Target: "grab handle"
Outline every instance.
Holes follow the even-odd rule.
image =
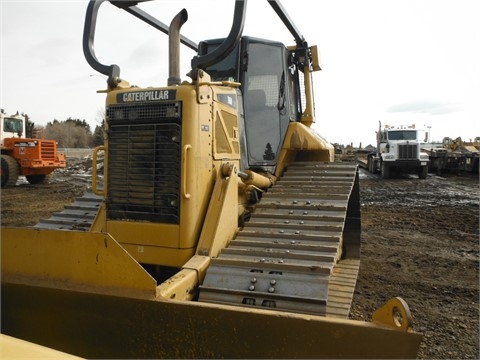
[[[93,150],[92,163],[92,192],[96,194],[101,196],[105,196],[106,194],[105,181],[107,175],[106,170],[107,169],[106,162],[107,160],[105,156],[104,158],[104,185],[103,187],[100,191],[97,186],[97,174],[98,152],[103,150],[106,154],[106,147],[104,146],[98,146]]]
[[[191,197],[190,193],[187,192],[187,182],[188,178],[187,173],[187,156],[188,150],[192,148],[193,147],[189,144],[188,144],[184,146],[183,155],[183,172],[182,176],[183,180],[183,196],[185,199],[189,199]]]

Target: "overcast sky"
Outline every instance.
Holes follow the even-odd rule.
[[[468,140],[480,134],[480,0],[282,0],[282,4],[310,45],[318,45],[323,70],[314,74],[315,105],[317,122],[313,127],[331,143],[362,145],[375,144],[375,134],[380,120],[383,124],[415,124],[419,127],[430,127],[432,140],[440,140],[445,136]],[[0,68],[0,105],[7,113],[26,112],[36,124],[44,124],[55,119],[62,121],[69,117],[83,119],[94,129],[100,122],[105,95],[95,92],[106,87],[105,80],[88,65],[82,52],[82,36],[87,0],[30,0],[0,0],[1,63]],[[106,2],[100,8],[95,41],[96,56],[102,64],[119,64],[122,78],[138,86],[166,86],[168,75],[168,55],[167,36]],[[158,0],[140,6],[168,25],[174,15],[184,7],[190,16],[180,32],[197,43],[203,39],[225,37],[231,28],[234,1]],[[244,35],[278,40],[288,45],[293,44],[293,38],[284,27],[266,1],[249,0]],[[182,46],[182,80],[190,80],[186,77],[193,52]]]

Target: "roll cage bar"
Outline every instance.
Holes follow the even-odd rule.
[[[191,62],[192,70],[192,79],[196,80],[199,69],[205,69],[214,64],[222,60],[234,49],[241,37],[244,25],[246,10],[247,0],[236,0],[235,2],[233,23],[229,34],[220,46],[210,53],[203,55],[194,57]],[[94,42],[96,23],[98,11],[101,5],[105,0],[90,0],[87,8],[84,27],[83,40],[83,49],[86,60],[93,69],[108,77],[107,82],[111,88],[115,88],[119,80],[120,72],[120,68],[117,64],[106,65],[99,62],[94,51]],[[279,0],[267,0],[273,9],[293,36],[296,42],[295,58],[300,59],[306,59],[302,62],[311,61],[311,55],[306,41],[292,21]],[[169,26],[147,13],[138,7],[138,3],[152,0],[123,1],[117,0],[108,0],[113,5],[128,12],[148,24],[166,34],[169,34]],[[195,51],[198,51],[198,44],[182,35],[180,35],[180,42]]]

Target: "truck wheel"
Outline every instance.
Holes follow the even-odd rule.
[[[425,179],[427,178],[428,170],[428,166],[422,166],[419,170],[418,177],[419,175],[419,179]]]
[[[373,161],[371,157],[368,157],[367,162],[367,167],[369,172],[372,173],[373,173]]]
[[[388,179],[390,176],[390,169],[386,164],[382,162],[381,167],[381,174],[383,179]]]
[[[19,176],[19,168],[18,164],[14,158],[8,155],[1,155],[1,187],[15,186]]]
[[[46,184],[50,183],[53,176],[53,173],[52,173],[45,175],[46,174],[32,175],[27,175],[26,177],[27,181],[31,184]]]

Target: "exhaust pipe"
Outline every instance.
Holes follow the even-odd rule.
[[[180,72],[180,29],[184,23],[188,20],[188,14],[186,9],[183,9],[174,17],[170,25],[169,30],[169,71],[168,86],[174,85],[178,85],[181,83]]]

